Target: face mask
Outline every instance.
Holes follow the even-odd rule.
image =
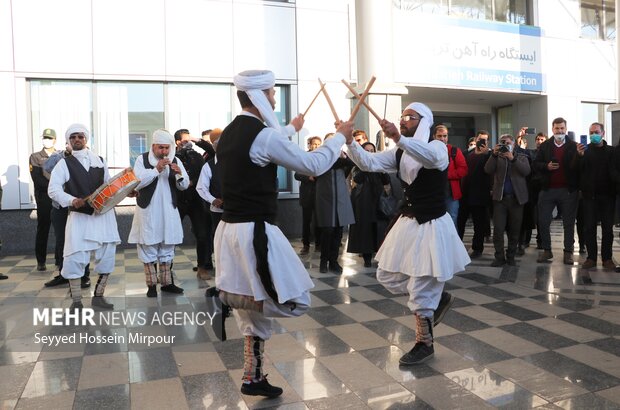
[[[592,134],[591,133],[590,138],[591,143],[596,144],[600,144],[602,139],[602,135],[598,134]]]
[[[525,149],[526,149],[526,144],[522,143],[521,145],[520,143],[520,148]]]
[[[194,146],[193,145],[191,141],[187,141],[187,142],[182,143],[182,148],[185,149],[190,149]]]
[[[44,148],[48,149],[53,147],[55,142],[54,140],[46,138],[44,138],[42,142]]]
[[[469,146],[468,148],[468,152],[469,152],[475,149],[475,145],[473,146]]]
[[[557,143],[559,143],[563,142],[565,138],[565,134],[554,134],[554,138]]]

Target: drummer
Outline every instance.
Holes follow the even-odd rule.
[[[178,294],[183,293],[183,289],[175,285],[172,280],[171,269],[175,251],[175,245],[183,242],[183,230],[179,212],[177,208],[177,192],[186,190],[189,186],[190,180],[181,161],[175,158],[175,140],[168,131],[160,129],[153,133],[151,150],[140,155],[136,160],[134,170],[137,177],[141,182],[136,188],[139,192],[137,203],[128,242],[137,244],[138,256],[143,263],[148,290],[147,297],[157,297],[157,268],[161,275],[161,291]]]
[[[72,124],[65,133],[65,137],[72,150],[72,155],[60,160],[51,174],[48,190],[49,197],[63,207],[69,207],[69,214],[65,230],[64,261],[61,275],[69,281],[72,300],[70,310],[78,310],[83,308],[80,285],[84,270],[93,252],[95,260],[94,272],[99,275],[91,306],[106,309],[113,309],[113,304],[107,302],[103,296],[109,274],[114,270],[116,247],[120,242],[115,215],[113,211],[99,215],[94,213],[94,209],[86,202],[86,198],[96,190],[91,187],[99,187],[110,179],[107,166],[102,158],[94,154],[87,146],[89,135],[88,129],[83,124]]]

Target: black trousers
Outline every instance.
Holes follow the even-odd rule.
[[[198,266],[206,269],[211,268],[212,264],[210,256],[213,252],[212,240],[208,240],[211,236],[211,218],[209,218],[202,203],[191,203],[178,207],[180,216],[182,222],[186,215],[190,218],[192,230],[196,241],[196,248],[197,262]]]
[[[493,201],[493,239],[495,251],[495,260],[514,259],[516,253],[522,220],[523,212],[523,205],[520,206],[515,196],[511,195],[504,195],[501,201]],[[508,239],[508,246],[504,255],[504,233],[507,233]]]
[[[462,200],[459,207],[459,212],[457,222],[458,233],[461,239],[463,239],[466,223],[470,214],[472,217],[474,230],[474,234],[472,240],[472,250],[482,252],[484,248],[484,238],[490,230],[489,216],[488,207],[481,205],[468,205]]]
[[[321,227],[321,249],[320,258],[321,262],[329,261],[331,263],[336,262],[338,258],[339,250],[343,234],[343,227]]]
[[[615,206],[615,196],[598,196],[594,198],[583,198],[584,235],[588,258],[596,262],[598,253],[597,240],[597,226],[599,221],[601,224],[602,237],[601,240],[601,261],[612,260],[613,229]]]
[[[215,212],[210,211],[211,225],[211,240],[212,242],[218,225],[221,220],[223,213]]]
[[[314,206],[309,207],[302,207],[302,242],[304,246],[309,246],[310,244],[312,233],[312,225],[313,217],[316,221],[315,210]],[[315,244],[318,247],[320,243],[321,231],[315,224],[314,234]]]
[[[35,255],[38,264],[45,264],[46,260],[47,248],[49,234],[51,223],[51,217],[52,203],[46,192],[35,192],[35,199],[37,206],[37,226],[35,248]]]

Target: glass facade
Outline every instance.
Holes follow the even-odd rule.
[[[202,130],[225,127],[239,109],[233,86],[229,84],[193,84],[183,83],[137,82],[30,80],[30,95],[32,134],[32,151],[38,151],[41,145],[40,136],[43,128],[54,128],[58,135],[56,148],[63,149],[65,144],[64,132],[71,123],[83,123],[92,131],[89,145],[99,155],[105,158],[110,168],[122,168],[134,165],[136,157],[150,148],[152,132],[160,128],[168,129],[172,134],[179,128],[188,128],[193,136],[200,137]],[[276,86],[276,115],[283,126],[289,121],[289,86]],[[292,191],[292,174],[280,166],[278,172],[278,186],[280,191],[288,192]]]
[[[528,10],[528,0],[393,0],[394,6],[400,9],[416,12],[449,15],[462,18],[478,19],[487,20],[517,24],[532,24],[531,19],[531,14]]]
[[[589,39],[612,40],[616,38],[615,17],[615,2],[612,0],[581,0],[580,4],[581,10],[581,37]]]

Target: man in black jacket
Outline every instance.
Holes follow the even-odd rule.
[[[601,258],[604,269],[610,271],[615,270],[615,265],[612,259],[613,227],[615,204],[615,182],[617,173],[613,160],[614,150],[603,138],[605,133],[603,124],[596,122],[589,127],[590,144],[586,146],[578,144],[577,149],[580,172],[580,187],[583,199],[584,230],[587,258],[581,268],[586,269],[596,268],[598,251],[596,235],[598,222],[601,223],[602,238],[601,243]]]
[[[315,248],[319,250],[320,242],[320,230],[317,225],[316,220],[315,206],[316,188],[316,177],[304,175],[296,172],[293,177],[300,182],[299,195],[299,201],[302,208],[302,239],[303,247],[299,255],[308,255],[310,248],[311,227],[313,218],[315,219],[315,230],[314,234],[315,240]],[[314,136],[308,139],[308,151],[312,151],[319,147],[322,142],[321,137]]]
[[[566,137],[567,124],[565,119],[558,117],[552,121],[552,127],[553,137],[541,144],[538,150],[533,166],[540,176],[541,189],[538,200],[539,224],[542,245],[543,249],[539,254],[537,261],[539,263],[551,262],[553,255],[551,248],[550,227],[553,209],[557,206],[562,215],[564,234],[564,252],[563,263],[569,265],[573,264],[574,237],[575,223],[578,201],[578,184],[579,186],[577,159],[577,144]]]
[[[175,132],[174,136],[177,147],[176,157],[180,159],[190,179],[190,184],[188,189],[179,193],[177,200],[177,204],[182,222],[185,216],[189,216],[196,241],[197,267],[197,276],[201,279],[205,280],[210,279],[209,269],[213,269],[213,265],[209,256],[213,252],[209,248],[210,220],[207,216],[204,202],[196,191],[196,187],[204,162],[203,156],[193,149],[190,133],[187,129],[180,129]]]

